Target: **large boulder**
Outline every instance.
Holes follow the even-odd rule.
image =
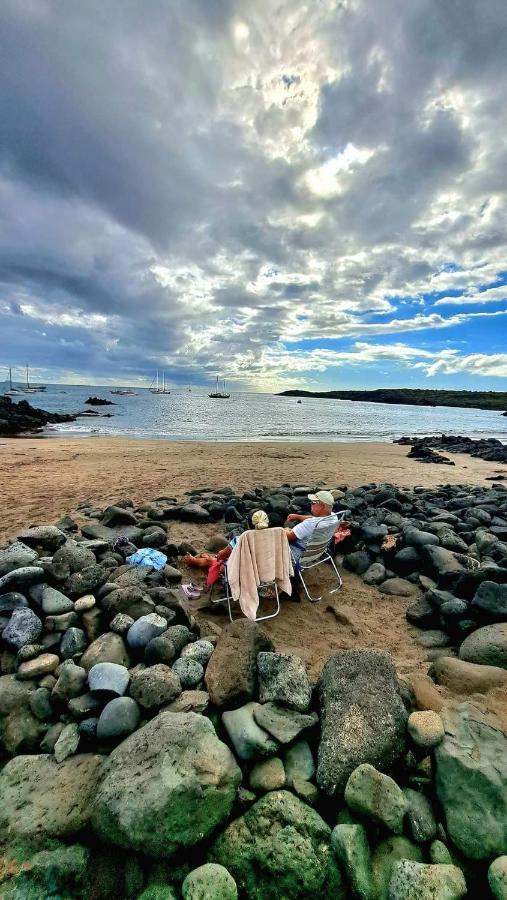
[[[472,607],[479,615],[482,620],[488,622],[507,622],[507,584],[500,584],[490,581],[485,581],[480,584],[472,602]]]
[[[30,706],[30,699],[37,686],[35,681],[19,681],[13,674],[0,677],[0,746],[4,747],[7,752],[12,754],[35,751],[38,747],[41,738],[47,728],[33,713]]]
[[[342,900],[345,894],[339,869],[330,850],[331,830],[317,813],[288,791],[276,791],[267,794],[239,818],[231,823],[215,842],[210,851],[209,859],[225,866],[235,879],[241,895],[253,900],[279,900],[284,897],[293,900],[313,900],[317,897],[331,897],[335,900]]]
[[[438,683],[443,685],[459,694],[484,693],[496,687],[507,686],[507,670],[496,666],[480,665],[452,657],[442,656],[435,660],[432,666],[432,673]]]
[[[321,713],[322,734],[318,755],[317,783],[328,794],[342,791],[349,776],[361,764],[367,762],[381,770],[388,768],[405,749],[407,713],[400,696],[395,668],[389,655],[379,650],[341,650],[328,660],[321,674],[318,684]]]
[[[460,659],[470,662],[503,668],[507,670],[507,622],[498,624],[488,625],[478,629],[470,634],[461,645],[459,652]]]
[[[452,841],[465,856],[474,859],[487,859],[507,852],[507,739],[497,719],[468,702],[454,707],[441,712],[446,732],[444,740],[435,750],[437,795],[445,813],[447,831]]]
[[[242,619],[227,625],[221,632],[214,652],[207,667],[205,679],[207,689],[214,704],[223,707],[239,707],[256,697],[257,685],[257,654],[262,651],[270,651],[274,649],[270,639],[256,623],[246,619]]]
[[[259,698],[262,703],[273,701],[289,707],[302,713],[307,711],[311,702],[312,690],[303,660],[294,655],[269,652],[262,652],[258,654],[257,661],[259,680]]]
[[[18,756],[7,762],[0,775],[0,833],[10,838],[62,837],[78,831],[88,823],[103,761],[101,756],[90,754],[82,754],[58,763],[49,755]]]
[[[38,553],[19,540],[0,550],[0,577],[16,569],[32,565],[38,557]]]
[[[95,832],[103,841],[154,856],[169,857],[205,839],[229,816],[241,778],[241,773],[229,748],[218,739],[211,722],[199,714],[163,712],[121,743],[111,754],[104,768],[104,775],[97,790],[92,821]]]
[[[463,873],[457,866],[448,864],[425,864],[409,860],[403,860],[394,864],[389,885],[389,900],[460,900],[467,892],[465,880]]]

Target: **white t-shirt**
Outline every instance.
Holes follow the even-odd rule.
[[[325,517],[326,524],[330,524],[333,519],[336,525],[338,524],[338,517],[332,513],[329,516],[323,517],[312,517],[304,520],[295,525],[292,529],[297,538],[298,542],[306,546],[317,525],[323,522]]]

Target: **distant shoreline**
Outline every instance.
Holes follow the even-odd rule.
[[[433,407],[438,406],[492,410],[496,410],[502,413],[507,410],[507,392],[454,391],[422,389],[379,389],[368,391],[355,390],[351,391],[325,391],[321,392],[293,389],[281,392],[277,395],[282,396],[316,399],[331,399],[378,403]]]

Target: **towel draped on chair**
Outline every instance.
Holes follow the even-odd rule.
[[[240,537],[227,563],[227,575],[233,599],[238,602],[244,615],[250,619],[255,620],[259,603],[258,590],[261,583],[275,581],[279,591],[291,594],[290,578],[294,573],[286,531],[280,527],[266,529],[246,531]]]

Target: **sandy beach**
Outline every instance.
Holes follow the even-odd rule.
[[[314,482],[333,487],[342,484],[353,486],[375,482],[391,482],[399,486],[434,486],[442,483],[485,484],[485,478],[502,472],[501,465],[462,455],[453,455],[454,466],[423,464],[407,457],[408,447],[384,443],[235,443],[150,441],[118,438],[34,438],[0,440],[0,501],[2,509],[0,540],[12,538],[18,529],[33,523],[50,523],[66,514],[73,514],[80,503],[88,499],[102,506],[121,497],[129,497],[138,504],[163,494],[180,498],[191,488],[229,486],[240,491],[260,485],[273,486],[285,482],[306,484]]]
[[[407,457],[408,447],[383,443],[232,443],[147,441],[117,438],[30,438],[0,440],[0,500],[3,514],[0,526],[0,541],[13,539],[20,528],[33,524],[53,523],[64,515],[71,515],[79,524],[87,521],[75,508],[87,499],[103,507],[121,497],[130,497],[136,505],[163,495],[181,499],[191,488],[229,486],[240,491],[260,485],[273,486],[283,483],[357,486],[373,482],[391,482],[399,486],[434,486],[445,483],[486,485],[485,479],[505,471],[499,464],[453,454],[454,466],[423,464]],[[282,615],[263,624],[281,652],[296,652],[305,659],[311,677],[316,677],[328,657],[339,648],[374,647],[391,652],[399,673],[409,677],[427,672],[426,653],[416,640],[416,630],[405,620],[406,598],[387,597],[345,570],[343,590],[329,598],[326,592],[334,586],[330,572],[309,573],[309,586],[324,593],[320,604],[286,603]],[[221,531],[220,525],[199,525],[172,521],[168,526],[172,541],[187,540],[202,548],[211,534]],[[197,602],[194,612],[203,630],[221,628],[229,621],[220,606],[210,609],[205,603]],[[488,694],[488,704],[507,722],[504,691],[493,691]],[[205,583],[201,572],[179,563],[185,579]],[[341,621],[331,609],[331,603],[346,617]],[[443,697],[447,690],[438,687]]]

